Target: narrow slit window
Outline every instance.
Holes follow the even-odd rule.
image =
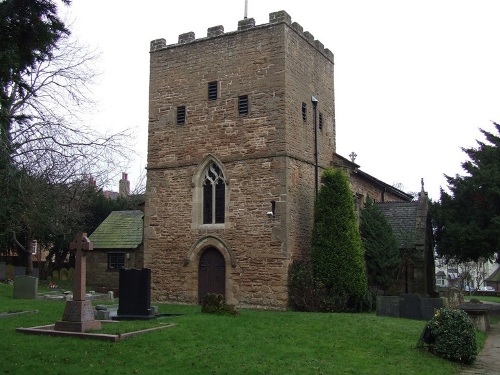
[[[185,124],[186,116],[186,110],[185,106],[179,106],[181,107],[177,107],[177,114],[176,118],[177,120],[177,124],[180,125]]]
[[[240,115],[247,115],[248,113],[248,95],[238,96],[238,111]]]
[[[303,102],[302,105],[302,118],[303,122],[306,122],[307,120],[307,107],[306,103]]]
[[[218,83],[217,81],[213,81],[208,83],[208,100],[216,100],[218,96]]]
[[[320,111],[319,115],[319,119],[318,123],[319,127],[319,130],[322,130],[323,128],[323,115]]]

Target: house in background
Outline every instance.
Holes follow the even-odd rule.
[[[494,266],[494,271],[488,276],[486,277],[485,282],[485,286],[491,286],[495,289],[496,293],[500,291],[500,265],[496,262]]]
[[[466,291],[473,291],[482,287],[491,286],[497,291],[499,291],[500,273],[498,263],[494,263],[488,260],[476,262],[468,262],[457,264],[450,263],[448,264],[436,256],[436,286],[438,290],[444,290],[452,287],[462,289]]]
[[[88,238],[93,243],[93,250],[87,253],[87,285],[97,290],[117,290],[119,286],[119,268],[139,268],[142,266],[143,234],[143,212],[140,210],[133,210],[129,211],[113,211]]]

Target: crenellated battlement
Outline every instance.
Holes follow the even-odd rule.
[[[245,19],[239,21],[237,31],[226,33],[225,34],[223,25],[214,26],[207,29],[207,36],[204,38],[196,39],[194,31],[188,32],[179,35],[177,43],[168,45],[166,39],[162,38],[154,40],[150,42],[150,52],[154,52],[163,49],[194,42],[218,37],[229,34],[247,31],[256,28],[269,27],[280,23],[284,23],[291,27],[293,30],[307,41],[317,50],[333,62],[333,53],[322,44],[319,40],[315,40],[313,35],[307,31],[303,31],[303,27],[296,22],[292,22],[291,16],[285,11],[277,11],[269,14],[269,23],[260,25],[255,25],[255,20],[252,18]]]

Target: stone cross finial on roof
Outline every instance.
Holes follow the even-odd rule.
[[[349,156],[351,158],[351,162],[353,162],[354,163],[357,156],[357,155],[354,151],[350,153]]]

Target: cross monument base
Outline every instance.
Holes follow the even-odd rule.
[[[101,329],[101,321],[94,319],[94,314],[91,300],[86,300],[84,301],[67,301],[66,304],[62,320],[55,323],[55,330],[75,332],[85,332],[89,330],[97,330]]]

